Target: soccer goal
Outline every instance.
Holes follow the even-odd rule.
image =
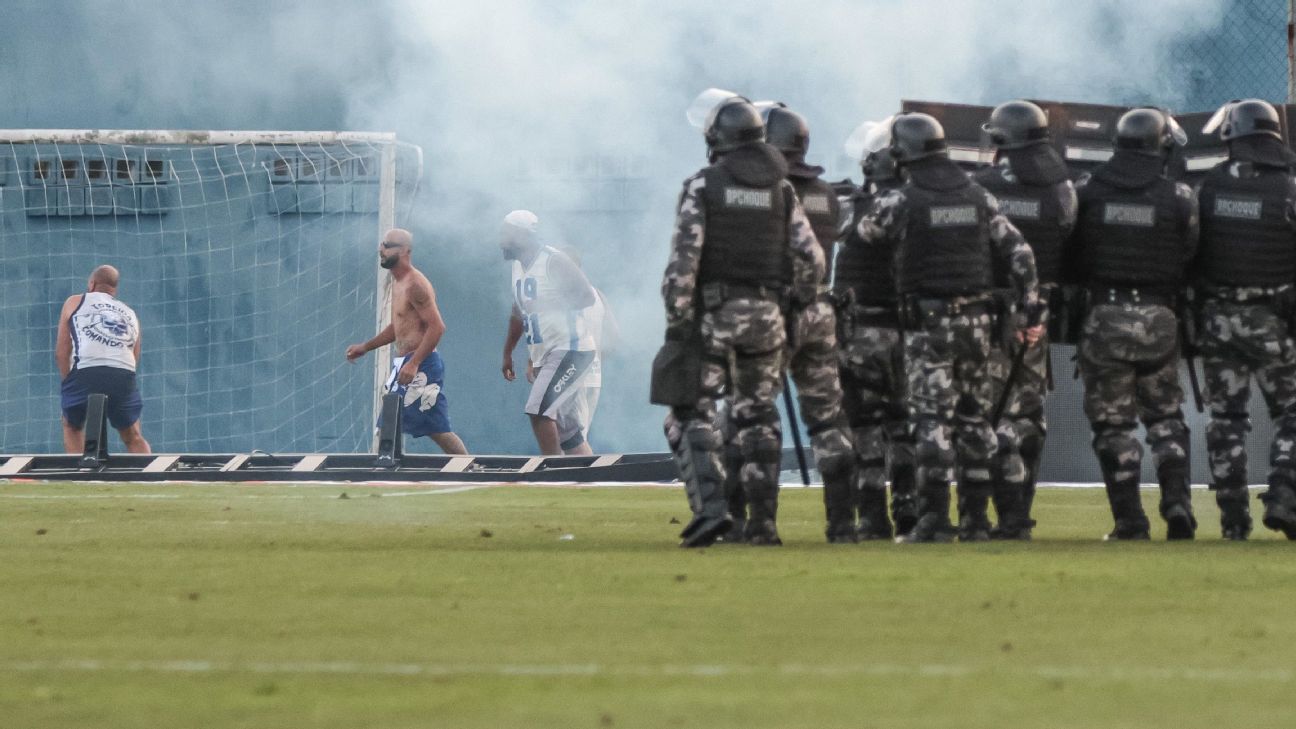
[[[422,151],[388,133],[38,130],[0,130],[0,430],[0,453],[36,453],[61,451],[58,371],[53,360],[57,319],[65,297],[83,292],[89,272],[98,264],[112,264],[122,272],[119,296],[140,315],[143,349],[138,380],[145,401],[144,428],[149,439],[173,452],[359,452],[371,449],[379,392],[390,361],[384,350],[357,366],[344,361],[345,345],[371,337],[388,320],[389,274],[376,266],[379,234],[407,217],[422,173]]]

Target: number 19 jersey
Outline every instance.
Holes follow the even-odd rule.
[[[589,325],[581,310],[569,309],[565,299],[556,282],[549,274],[549,265],[553,257],[561,254],[550,246],[544,246],[529,267],[524,268],[520,262],[514,261],[512,265],[512,279],[514,300],[523,322],[525,338],[529,348],[530,359],[538,365],[548,352],[556,350],[593,351],[596,347]]]

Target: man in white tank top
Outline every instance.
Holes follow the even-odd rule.
[[[566,434],[559,431],[559,414],[573,397],[578,396],[593,369],[596,353],[595,343],[583,310],[596,303],[595,293],[582,272],[566,255],[540,242],[537,236],[538,218],[529,211],[517,210],[505,217],[501,231],[500,246],[505,259],[512,262],[512,289],[514,298],[503,355],[502,374],[507,381],[515,380],[512,353],[519,340],[525,335],[536,376],[525,408],[542,455],[562,455],[564,443],[570,444],[569,453],[590,453],[580,428]]]
[[[61,403],[65,451],[69,453],[81,453],[84,447],[84,429],[88,399],[91,394],[107,394],[107,418],[130,453],[151,453],[150,445],[142,435],[139,421],[143,403],[136,382],[141,340],[139,320],[134,311],[116,298],[119,274],[115,267],[104,265],[95,269],[88,280],[87,293],[70,296],[64,303],[58,324],[55,357],[62,378]]]

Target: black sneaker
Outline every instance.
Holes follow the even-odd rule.
[[[988,520],[968,516],[964,516],[960,521],[958,528],[958,538],[960,542],[985,542],[990,540],[990,525]]]
[[[1222,538],[1226,540],[1235,541],[1247,541],[1252,529],[1251,524],[1247,523],[1226,523],[1222,522],[1221,527]]]
[[[746,519],[733,519],[730,528],[717,539],[717,542],[728,544],[740,544],[745,542],[745,533]]]
[[[1167,526],[1167,540],[1190,540],[1194,539],[1197,523],[1189,507],[1181,502],[1167,507],[1164,516]]]

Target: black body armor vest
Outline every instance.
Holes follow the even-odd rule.
[[[1296,283],[1296,238],[1286,212],[1290,203],[1291,186],[1286,168],[1229,160],[1215,167],[1204,180],[1200,192],[1201,240],[1199,252],[1199,272],[1208,283],[1224,286],[1249,286],[1272,287]],[[1229,174],[1235,164],[1240,176]]]
[[[898,253],[898,274],[900,294],[938,297],[973,295],[989,291],[994,283],[989,223],[991,215],[985,200],[985,191],[948,159],[934,158],[909,165],[910,183],[903,188],[908,217],[905,238]]]

